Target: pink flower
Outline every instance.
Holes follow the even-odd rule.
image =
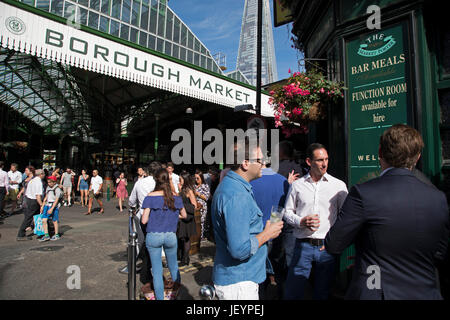
[[[324,93],[325,92],[324,88],[322,88],[318,91],[321,93]]]

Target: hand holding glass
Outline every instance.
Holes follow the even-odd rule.
[[[277,206],[272,206],[271,210],[270,221],[272,223],[276,223],[282,221],[282,219],[284,212],[284,208]]]

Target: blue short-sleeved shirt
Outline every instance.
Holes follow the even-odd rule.
[[[149,219],[147,225],[147,232],[176,232],[179,216],[179,211],[184,207],[183,205],[182,198],[178,196],[174,196],[174,204],[176,209],[172,210],[168,208],[164,205],[164,196],[147,196],[144,200],[142,206],[143,209],[150,208],[150,212]]]
[[[224,286],[244,281],[252,281],[256,283],[262,283],[266,277],[266,268],[267,248],[266,244],[260,247],[256,236],[263,231],[262,213],[255,201],[251,185],[235,172],[230,171],[219,185],[214,195],[212,205],[212,220],[216,243],[216,253],[213,272],[213,281],[216,285],[220,285]]]

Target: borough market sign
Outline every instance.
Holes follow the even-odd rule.
[[[248,87],[198,69],[163,57],[145,49],[140,49],[117,42],[83,30],[77,29],[68,24],[63,24],[2,2],[0,6],[1,17],[0,26],[0,43],[2,47],[52,60],[73,66],[180,94],[234,108],[236,105],[256,103],[256,91]],[[261,112],[263,116],[274,116],[268,102],[269,96],[262,93]]]

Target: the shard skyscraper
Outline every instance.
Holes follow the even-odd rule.
[[[240,70],[248,79],[252,85],[256,86],[257,68],[257,18],[258,0],[245,0],[245,3],[241,30],[239,48],[237,59],[236,68]],[[269,0],[263,0],[262,48],[262,76],[261,81],[262,85],[274,82],[278,80],[273,36],[270,8]]]

